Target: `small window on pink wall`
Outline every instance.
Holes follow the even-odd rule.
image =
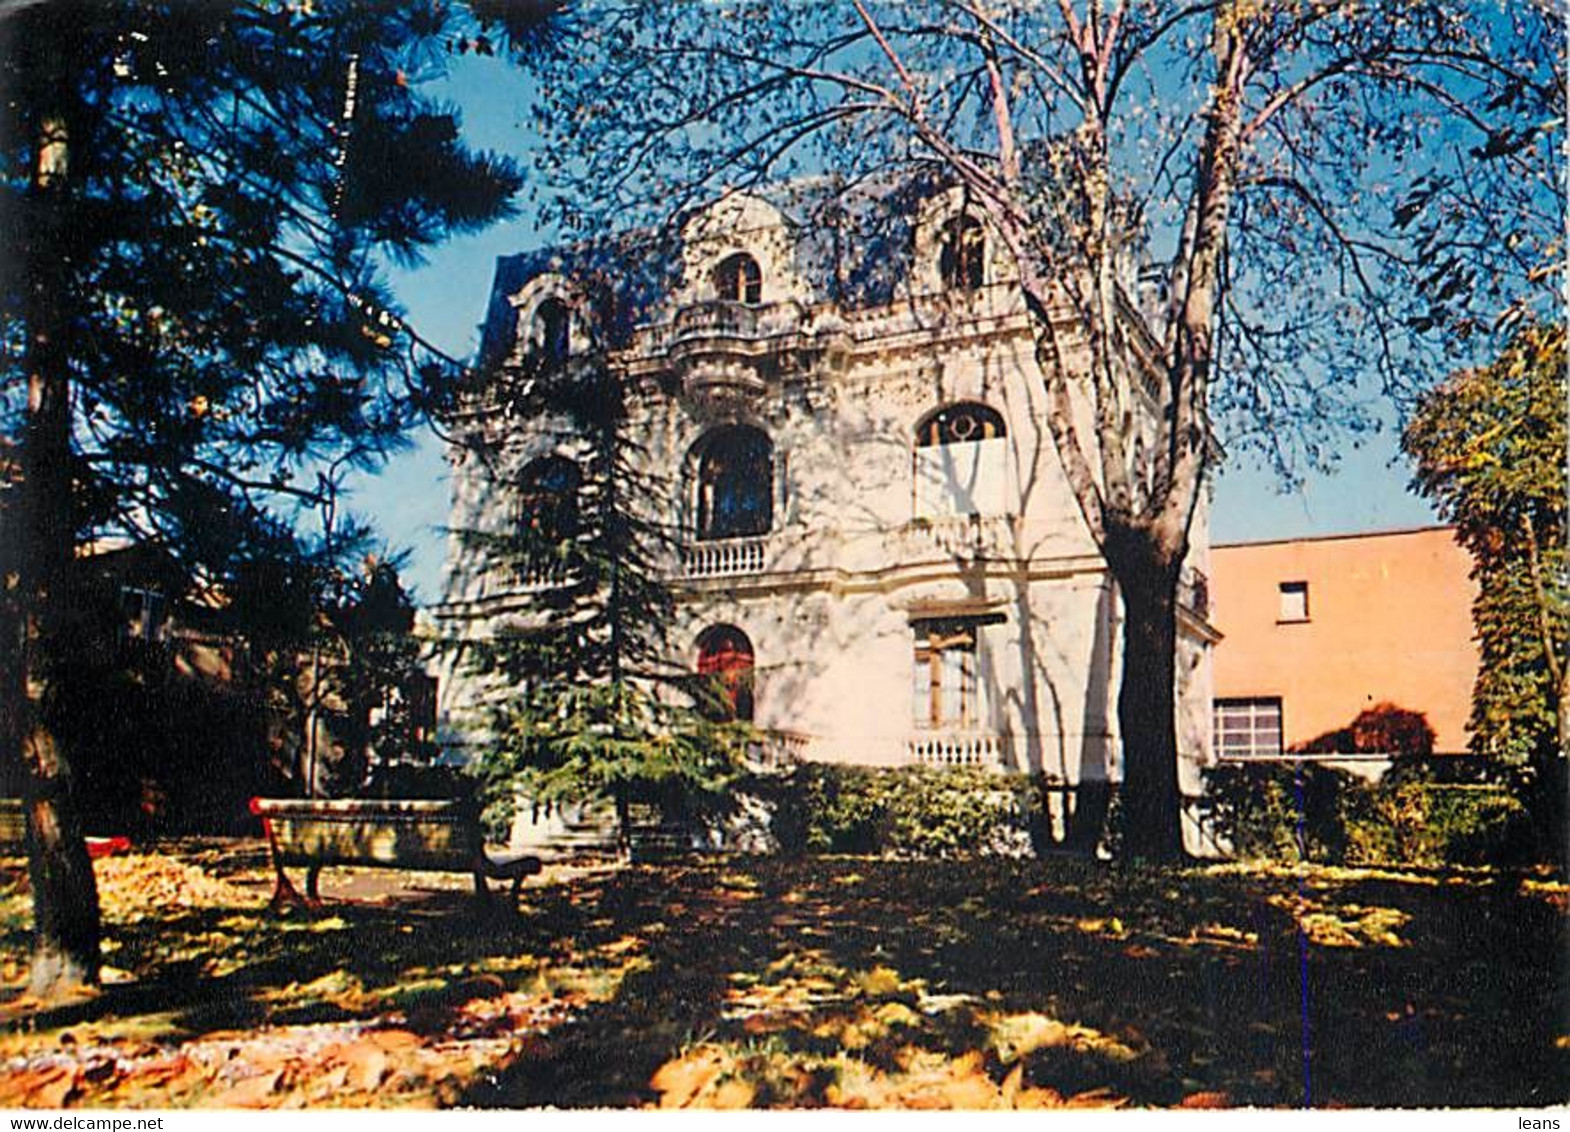
[[[1291,581],[1279,583],[1279,605],[1278,622],[1305,622],[1310,619],[1309,610],[1308,582],[1304,581]]]

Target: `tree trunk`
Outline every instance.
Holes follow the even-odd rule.
[[[631,860],[632,852],[632,823],[629,799],[625,787],[617,786],[613,792],[614,809],[616,818],[617,854],[623,861]]]
[[[24,747],[32,772],[27,809],[29,828],[29,877],[32,889],[35,929],[29,990],[43,1000],[61,1000],[99,981],[101,926],[96,883],[71,785],[69,769],[47,724],[35,723]]]
[[[1123,754],[1123,780],[1120,794],[1121,852],[1125,859],[1167,862],[1186,859],[1182,838],[1175,716],[1176,585],[1177,567],[1156,560],[1142,565],[1126,565],[1116,571],[1124,602],[1122,676],[1118,700],[1118,721]]]
[[[70,758],[52,731],[48,694],[65,663],[78,603],[73,600],[75,524],[72,485],[70,381],[65,342],[68,331],[67,236],[69,127],[65,113],[43,115],[37,124],[36,166],[28,200],[33,221],[26,264],[28,411],[21,456],[23,480],[19,487],[22,540],[20,567],[24,622],[23,667],[26,690],[22,727],[24,760],[28,771],[29,866],[36,932],[29,989],[43,999],[60,999],[97,982],[100,962],[100,916],[94,875],[73,790]]]
[[[1567,692],[1561,682],[1553,691],[1558,701],[1555,705],[1556,730],[1554,739],[1540,742],[1533,754],[1528,802],[1539,859],[1564,869],[1570,862],[1570,760],[1570,747],[1566,746],[1567,716]]]

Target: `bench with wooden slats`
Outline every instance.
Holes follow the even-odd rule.
[[[0,797],[0,855],[19,855],[25,853],[27,840],[26,817],[23,800],[18,797]]]
[[[485,848],[477,807],[458,801],[375,800],[322,800],[253,798],[249,808],[261,819],[277,877],[271,905],[276,909],[294,901],[312,906],[320,903],[318,884],[321,871],[327,866],[365,866],[414,871],[467,872],[473,874],[477,895],[483,903],[489,900],[488,880],[511,880],[514,904],[524,879],[542,870],[539,858],[522,853],[491,853]],[[307,868],[305,897],[301,897],[285,872],[286,866]]]

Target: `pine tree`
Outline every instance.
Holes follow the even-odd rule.
[[[492,421],[528,422],[539,458],[521,470],[509,466],[494,435],[470,434],[501,493],[515,498],[515,521],[504,531],[469,530],[461,533],[494,574],[504,574],[527,598],[523,613],[496,620],[484,636],[462,641],[468,674],[489,691],[489,704],[476,728],[477,769],[502,815],[521,793],[536,801],[609,799],[616,811],[621,849],[629,850],[633,804],[652,805],[669,821],[699,822],[727,808],[753,733],[748,725],[730,719],[724,689],[701,681],[671,662],[666,636],[673,614],[673,598],[658,569],[670,535],[651,512],[669,487],[649,471],[631,431],[629,384],[612,362],[599,328],[612,323],[609,299],[600,298],[571,311],[573,323],[592,344],[574,356],[543,343],[487,374],[479,395]],[[610,290],[601,282],[583,279],[580,292],[603,297]]]
[[[23,544],[16,592],[24,659],[14,687],[30,783],[31,873],[36,929],[32,990],[56,996],[97,979],[99,910],[75,798],[70,750],[56,740],[50,706],[82,632],[73,597],[81,548],[104,536],[163,544],[193,582],[223,588],[251,563],[303,553],[293,525],[344,469],[372,464],[396,444],[440,372],[398,313],[378,270],[387,260],[417,261],[423,247],[506,215],[522,179],[511,161],[470,151],[459,140],[457,115],[419,92],[438,67],[458,14],[428,4],[370,5],[344,0],[198,5],[131,0],[66,0],[10,8],[3,18],[0,183],[0,313],[8,343],[0,422],[21,444],[13,519]]]

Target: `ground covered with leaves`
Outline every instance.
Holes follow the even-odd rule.
[[[1563,955],[1570,890],[1542,875],[1482,871],[1456,874],[1248,868],[1122,869],[1087,861],[899,862],[842,858],[691,861],[643,867],[554,868],[527,887],[518,913],[481,914],[461,877],[330,869],[320,913],[271,914],[266,853],[254,842],[200,842],[98,861],[108,965],[100,995],[46,1010],[23,993],[30,916],[23,861],[0,861],[0,1107],[351,1107],[542,1106],[964,1108],[1311,1106],[1540,1106],[1570,1099],[1570,1041]]]

